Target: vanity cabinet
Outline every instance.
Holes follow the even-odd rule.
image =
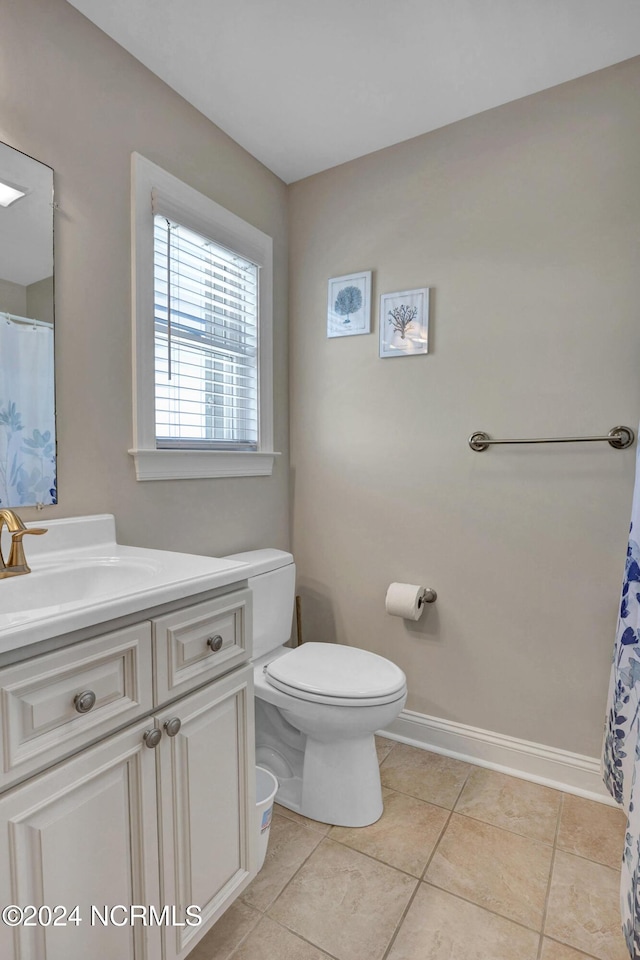
[[[45,749],[50,751],[50,767],[9,788],[0,796],[0,905],[48,907],[27,926],[0,924],[0,957],[7,960],[144,960],[181,960],[255,875],[255,755],[253,735],[253,669],[248,663],[251,622],[250,591],[240,590],[156,616],[153,611],[138,623],[0,670],[0,687],[3,709],[4,775],[10,778],[33,762],[42,765]],[[184,668],[176,686],[182,695],[176,698],[158,678],[176,675],[166,660],[173,646],[178,652],[175,662]],[[77,712],[77,697],[89,690],[95,694],[95,703],[85,716]],[[130,922],[132,905],[148,911]],[[156,923],[148,909],[153,905],[162,922]],[[76,752],[59,762],[63,750]],[[199,926],[186,922],[200,915]],[[200,909],[186,917],[189,905]]]

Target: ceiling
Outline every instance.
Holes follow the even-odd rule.
[[[6,208],[0,207],[0,279],[25,286],[52,276],[53,270],[53,173],[53,169],[0,142],[0,179],[10,184],[26,190],[26,195]],[[0,310],[4,309],[0,302]]]
[[[287,183],[354,158],[640,54],[640,0],[339,0],[72,0],[68,1]]]

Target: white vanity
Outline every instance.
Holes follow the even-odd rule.
[[[103,516],[50,522],[47,537],[30,538],[28,559],[33,573],[0,583],[0,906],[45,908],[39,913],[7,914],[0,926],[0,956],[5,960],[173,960],[184,957],[255,875],[255,813],[251,597],[241,563],[117,545],[113,517]]]

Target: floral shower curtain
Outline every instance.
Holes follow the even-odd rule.
[[[56,503],[56,494],[54,381],[53,325],[24,320],[0,312],[0,507]]]
[[[640,777],[637,773],[640,769],[640,446],[636,462],[636,477],[630,531],[617,632],[611,673],[603,757],[604,781],[610,793],[624,809],[628,816],[622,867],[621,900],[623,931],[632,960],[640,960]]]

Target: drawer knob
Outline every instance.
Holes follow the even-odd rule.
[[[223,639],[221,635],[216,635],[207,639],[207,644],[213,652],[217,652],[222,648],[223,644]]]
[[[94,706],[96,702],[96,695],[91,689],[78,694],[74,698],[74,705],[77,712],[81,714],[88,713]]]
[[[153,728],[144,732],[143,737],[146,746],[153,749],[158,746],[162,738],[162,731],[158,728]]]
[[[179,731],[181,727],[181,721],[179,717],[174,717],[164,722],[164,728],[168,736],[172,737],[176,736]]]

